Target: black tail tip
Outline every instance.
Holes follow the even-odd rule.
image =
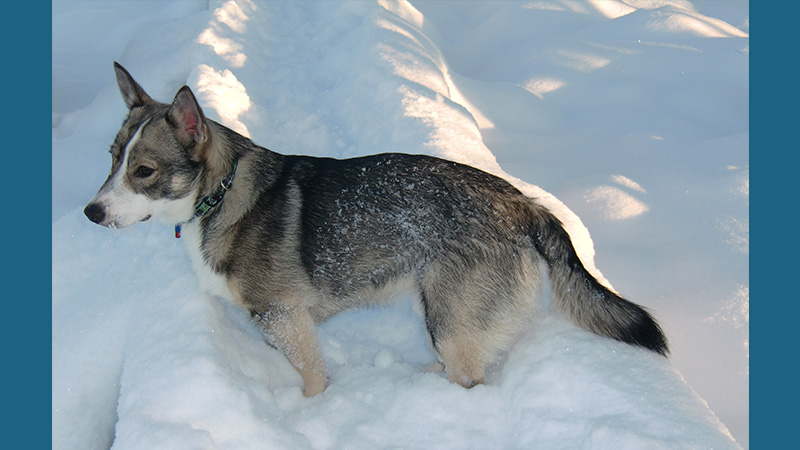
[[[659,354],[664,357],[668,358],[670,351],[668,345],[666,341],[662,336],[661,340],[646,347],[649,349]]]
[[[669,348],[666,337],[663,331],[656,321],[645,311],[645,315],[635,328],[631,331],[629,335],[623,340],[631,344],[640,346],[659,354],[665,357],[669,357]]]

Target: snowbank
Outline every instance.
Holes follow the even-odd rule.
[[[702,14],[702,2],[505,2],[253,2],[245,1],[179,2],[54,2],[53,7],[53,449],[146,448],[737,448],[747,445],[748,320],[747,235],[748,168],[747,121],[748,40],[745,27]],[[261,333],[241,309],[201,294],[181,242],[173,238],[170,225],[154,223],[113,231],[90,224],[80,211],[107,175],[109,160],[105,152],[126,112],[113,79],[112,60],[121,62],[153,97],[168,102],[183,83],[193,87],[208,116],[279,152],[344,157],[391,151],[432,154],[470,164],[505,177],[552,208],[567,224],[583,260],[594,270],[594,250],[614,288],[656,311],[673,343],[672,361],[587,333],[548,313],[539,318],[492,372],[489,384],[466,390],[448,383],[440,374],[421,370],[435,359],[409,297],[393,307],[344,313],[320,327],[320,341],[332,374],[331,385],[320,397],[302,398],[299,377],[281,354],[265,345]],[[718,416],[737,420],[738,445]],[[719,13],[736,18],[741,2]]]

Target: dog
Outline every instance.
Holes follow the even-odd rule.
[[[318,395],[328,386],[328,377],[314,326],[343,310],[371,305],[395,292],[412,290],[417,294],[431,343],[448,380],[468,388],[485,382],[486,368],[509,348],[517,336],[529,325],[545,281],[550,284],[553,307],[583,329],[667,356],[668,348],[664,333],[649,312],[606,288],[585,269],[560,221],[549,211],[504,180],[472,167],[425,155],[390,153],[347,159],[282,155],[254,144],[251,140],[206,117],[188,85],[180,88],[170,105],[153,100],[121,65],[115,62],[116,80],[129,112],[111,147],[111,174],[83,211],[93,223],[117,229],[156,217],[176,225],[176,236],[184,238],[205,292],[229,299],[247,309],[264,332],[268,343],[283,352],[302,378],[304,396]]]

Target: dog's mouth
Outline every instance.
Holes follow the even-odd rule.
[[[126,227],[132,223],[123,221],[121,224],[119,218],[110,217],[108,216],[104,207],[98,203],[90,203],[84,210],[85,215],[93,222],[99,225],[114,229]],[[149,214],[137,221],[144,222],[149,221],[153,216]]]
[[[110,221],[112,222],[108,222],[105,226],[108,228],[113,229],[117,229],[126,228],[131,224],[125,224],[121,225],[116,221]],[[152,217],[152,215],[147,215],[147,216],[139,220],[139,222],[145,222],[149,221]]]

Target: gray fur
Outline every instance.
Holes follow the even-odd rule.
[[[472,167],[423,155],[383,154],[345,160],[282,155],[260,147],[226,127],[205,118],[189,87],[182,87],[171,105],[154,102],[123,68],[115,63],[119,87],[130,111],[112,147],[112,173],[85,210],[89,219],[105,226],[124,226],[159,215],[174,223],[189,223],[197,203],[214,192],[238,161],[234,180],[221,202],[187,226],[187,241],[198,273],[210,285],[209,291],[224,295],[248,309],[261,326],[271,344],[283,351],[303,378],[305,395],[316,395],[327,386],[326,370],[317,344],[314,325],[346,309],[362,307],[404,288],[418,292],[431,340],[450,380],[467,387],[484,382],[485,370],[529,323],[548,268],[555,307],[580,327],[666,355],[667,343],[658,325],[646,311],[605,288],[585,270],[560,222],[546,209],[503,180]]]

